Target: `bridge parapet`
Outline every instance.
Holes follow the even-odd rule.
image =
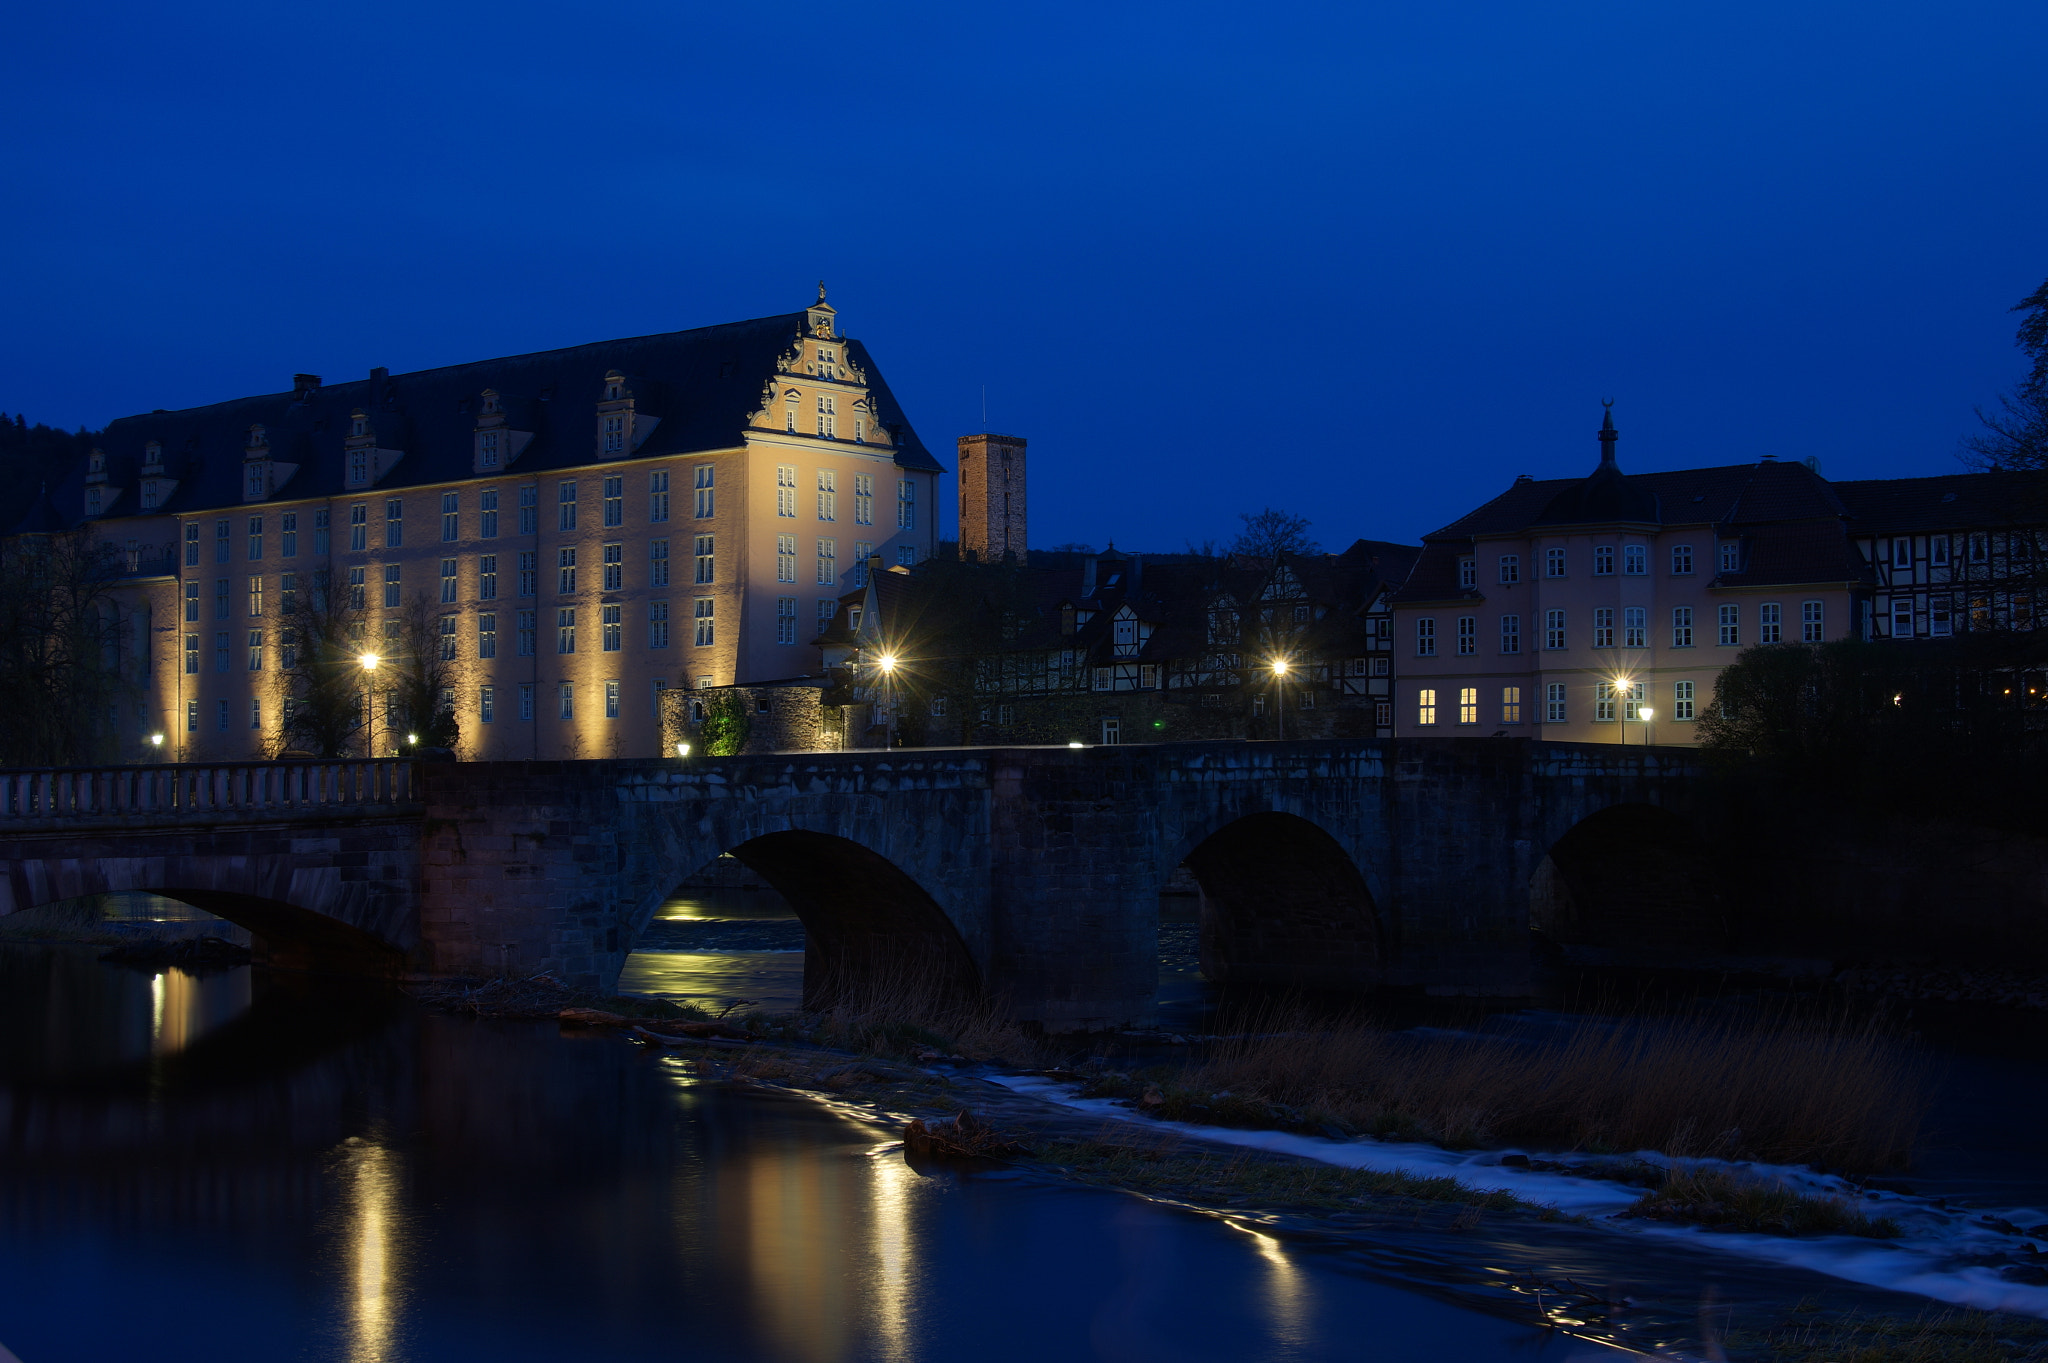
[[[187,817],[290,820],[355,811],[400,812],[419,804],[413,761],[407,758],[336,761],[300,760],[216,765],[165,764],[0,771],[0,831],[13,832],[115,825]]]

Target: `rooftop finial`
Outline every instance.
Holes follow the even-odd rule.
[[[826,300],[827,292],[825,283],[822,279],[818,281],[818,302],[822,303]]]
[[[1603,424],[1598,436],[1601,443],[1601,468],[1617,468],[1615,445],[1618,439],[1618,433],[1612,421],[1611,411],[1613,404],[1613,399],[1603,400]]]

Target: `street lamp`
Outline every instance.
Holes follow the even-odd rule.
[[[155,760],[160,762],[165,736],[161,731],[151,734],[149,741],[152,747]]]
[[[691,745],[687,742],[679,742],[675,745],[678,758],[687,758],[691,749]]]
[[[894,682],[894,675],[897,665],[897,659],[893,654],[883,653],[877,658],[876,662],[888,685],[887,714],[887,723],[885,739],[885,747],[893,750],[896,731],[896,694]]]
[[[1654,717],[1655,710],[1646,706],[1641,708],[1640,713],[1645,725],[1645,747],[1650,746],[1650,724]]]
[[[1288,660],[1283,657],[1272,660],[1270,665],[1275,681],[1276,718],[1277,738],[1284,741],[1284,681],[1289,671],[1290,665]]]
[[[381,660],[377,654],[367,652],[359,656],[359,664],[365,673],[365,696],[368,730],[366,753],[368,757],[374,758],[374,727],[375,723],[374,702],[374,691],[372,687],[372,677]]]

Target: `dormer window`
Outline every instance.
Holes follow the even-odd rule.
[[[151,511],[161,505],[161,485],[156,479],[147,479],[142,483],[140,497],[142,508]]]
[[[606,400],[617,400],[622,396],[623,386],[621,382],[612,381],[607,383],[605,394]]]
[[[369,466],[370,452],[366,449],[352,449],[348,455],[348,480],[351,485],[357,486],[366,485],[369,480]]]
[[[351,437],[363,437],[369,433],[366,414],[360,409],[351,414]]]
[[[625,419],[623,415],[609,415],[604,418],[603,431],[603,449],[605,453],[623,453],[625,437]]]
[[[479,436],[478,459],[479,465],[484,468],[495,468],[499,466],[501,457],[500,442],[500,433],[496,431],[486,431]]]
[[[1718,572],[1729,573],[1738,571],[1740,566],[1740,541],[1723,541],[1718,547]]]
[[[260,424],[249,427],[246,448],[260,448],[267,444],[265,428]]]
[[[162,448],[159,442],[151,441],[146,444],[143,463],[146,468],[159,468],[162,464]]]
[[[104,476],[105,471],[105,457],[103,452],[94,448],[89,454],[88,469],[88,475],[94,477]]]
[[[493,390],[485,390],[481,395],[482,403],[480,410],[480,415],[495,415],[502,413],[502,407],[499,395]]]
[[[86,515],[95,517],[101,513],[103,489],[97,486],[91,486],[86,489]]]
[[[249,461],[245,468],[245,498],[259,498],[265,495],[265,468],[264,461]]]

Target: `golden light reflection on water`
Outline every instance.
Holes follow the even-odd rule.
[[[1251,1237],[1258,1252],[1268,1266],[1266,1289],[1270,1324],[1276,1338],[1288,1344],[1300,1344],[1308,1339],[1308,1290],[1301,1271],[1288,1255],[1280,1240],[1243,1224],[1232,1222],[1235,1227]]]
[[[892,1143],[869,1152],[868,1165],[872,1172],[872,1209],[870,1215],[871,1280],[865,1285],[882,1358],[893,1362],[910,1358],[909,1324],[914,1315],[913,1248],[911,1200],[920,1177],[904,1163],[899,1146]]]
[[[342,1203],[344,1356],[352,1363],[384,1363],[393,1356],[403,1284],[402,1221],[403,1168],[397,1152],[354,1136],[344,1143],[337,1173]]]
[[[150,1054],[161,1057],[179,1053],[208,1031],[246,1010],[250,1001],[250,971],[241,969],[201,977],[175,967],[154,973],[150,979]]]

